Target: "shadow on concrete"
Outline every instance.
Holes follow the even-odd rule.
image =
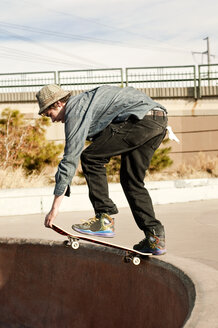
[[[195,288],[190,278],[177,268],[168,263],[149,257],[142,260],[140,265],[136,266],[131,263],[126,263],[122,260],[123,252],[88,244],[82,244],[78,250],[64,247],[61,242],[49,242],[36,240],[0,239],[0,327],[17,328],[39,328],[43,327],[50,328],[70,327],[79,328],[117,327],[178,328],[182,327],[191,314],[195,298]]]

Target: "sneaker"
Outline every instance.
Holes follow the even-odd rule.
[[[85,221],[84,223],[80,224],[76,224],[72,226],[72,229],[76,231],[84,234],[102,237],[113,237],[115,236],[114,227],[114,219],[109,216],[109,215],[105,213],[100,213],[102,214],[97,214],[95,217]]]
[[[149,231],[147,231],[146,234],[146,238],[145,238],[141,241],[138,244],[134,245],[133,249],[145,253],[151,253],[154,255],[162,255],[166,253],[165,242],[165,238],[163,233],[162,237],[161,235],[156,235],[155,232],[153,233]]]

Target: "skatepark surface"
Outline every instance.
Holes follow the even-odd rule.
[[[144,258],[139,266],[135,266],[131,263],[126,264],[122,261],[123,253],[85,243],[77,250],[63,247],[62,242],[66,238],[43,226],[44,215],[35,215],[0,217],[0,327],[81,327],[147,327],[178,328],[176,327],[218,328],[218,259],[217,255],[218,241],[218,200],[207,200],[194,202],[162,205],[155,205],[156,216],[165,224],[168,254],[161,257]],[[129,209],[123,207],[115,217],[116,235],[112,242],[127,246],[131,246],[143,238],[143,234],[136,226]],[[78,212],[59,213],[55,223],[69,231],[72,224],[93,216],[92,211]]]

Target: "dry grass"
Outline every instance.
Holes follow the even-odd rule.
[[[193,160],[193,163],[189,164],[184,163],[173,169],[169,169],[164,172],[157,173],[153,174],[147,174],[146,179],[147,181],[156,180],[154,181],[161,180],[167,180],[186,179],[190,179],[213,178],[217,178],[218,176],[218,157],[211,158],[203,153],[199,153]]]
[[[175,180],[178,179],[189,179],[212,178],[218,178],[218,157],[211,158],[202,153],[201,152],[195,160],[194,160],[193,164],[182,164],[176,168],[168,170],[158,173],[151,174],[147,173],[145,181]],[[0,170],[0,189],[21,188],[29,188],[50,186],[54,186],[54,176],[56,169],[45,169],[42,173],[38,174],[34,174],[26,176],[21,167],[15,170],[11,168],[8,168],[4,170]],[[72,183],[74,185],[78,185],[85,184],[85,179],[78,176],[75,176]],[[114,176],[109,179],[110,182],[118,182],[120,177]]]
[[[187,175],[192,177],[193,176],[202,176],[200,175],[211,177],[218,177],[218,156],[213,158],[207,156],[203,153],[199,153],[198,157],[195,158],[193,164],[188,165],[184,165],[184,164],[179,167],[177,171],[178,175],[185,176]]]
[[[28,176],[27,176],[22,168],[14,169],[13,169],[9,167],[3,170],[0,170],[0,189],[22,188],[28,188],[39,187],[48,186],[50,183],[50,179],[48,175],[43,172],[40,174],[32,174]]]
[[[54,186],[55,181],[54,174],[55,176],[56,169],[46,168],[48,169],[43,170],[40,174],[34,173],[30,175],[26,175],[24,170],[20,167],[21,168],[14,169],[10,167],[9,167],[5,169],[4,170],[0,169],[0,189],[24,188],[33,188],[50,186]],[[73,184],[75,185],[84,184],[86,179],[75,176],[73,180]]]

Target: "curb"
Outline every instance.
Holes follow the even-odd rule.
[[[218,194],[218,178],[213,178],[209,179],[193,179],[164,181],[153,181],[145,182],[145,186],[148,190],[152,199],[154,205],[159,204],[165,204],[203,200],[212,199],[216,199]],[[47,187],[43,188],[34,188],[6,189],[0,190],[0,216],[21,215],[44,213],[49,211],[53,201],[53,187]],[[65,212],[87,210],[92,210],[92,206],[88,197],[88,189],[87,185],[71,186],[71,197],[65,197],[60,208],[60,212]],[[118,207],[128,207],[128,204],[120,184],[109,184],[109,194]]]

